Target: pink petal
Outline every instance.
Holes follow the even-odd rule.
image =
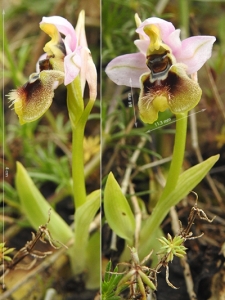
[[[144,73],[149,72],[149,70],[146,65],[146,60],[145,56],[141,53],[136,53],[132,54],[128,54],[120,56],[117,57],[110,62],[107,66],[105,71],[110,79],[118,85],[123,85],[135,87],[140,88],[139,77]]]
[[[187,68],[187,73],[190,74],[194,73],[200,69],[203,65],[211,56],[213,43],[215,42],[216,38],[212,36],[195,36],[186,39],[182,41],[182,45],[180,49],[175,53],[175,55],[177,62],[181,62],[187,65],[188,69]]]
[[[65,18],[58,16],[52,16],[50,17],[43,17],[41,22],[40,24],[44,23],[51,24],[55,25],[57,27],[58,31],[64,35],[65,35],[65,43],[67,43],[72,51],[74,51],[76,47],[77,41],[75,31],[73,27],[70,22],[68,22]]]
[[[138,33],[142,35],[145,39],[149,40],[149,38],[145,33],[143,29],[146,25],[151,24],[155,24],[160,30],[161,37],[163,41],[174,31],[175,31],[175,28],[172,23],[156,17],[152,17],[147,19],[140,25],[136,31]]]
[[[134,43],[141,53],[146,56],[146,54],[149,44],[149,40],[142,40],[138,39],[140,40],[135,40]]]
[[[89,98],[95,100],[97,96],[97,73],[96,68],[91,55],[90,51],[89,50],[89,55],[87,61],[87,67],[86,78],[89,88]]]
[[[64,84],[67,85],[73,81],[79,73],[81,68],[81,57],[79,51],[75,51],[75,52],[68,55],[64,58],[64,63],[65,75]]]
[[[88,71],[88,58],[90,54],[90,50],[86,47],[80,47],[80,55],[82,62],[82,68],[81,68],[79,76],[80,76],[80,80],[81,84],[82,94],[84,93],[85,83],[86,85],[86,79]]]
[[[94,99],[95,100],[97,96],[97,73],[95,65],[92,58],[90,50],[86,47],[79,47],[79,53],[82,64],[79,75],[80,79],[82,94],[83,95],[86,82],[87,81],[89,88],[89,95],[90,99]]]
[[[180,38],[180,29],[177,29],[174,31],[168,36],[164,38],[163,42],[166,44],[171,48],[173,56],[174,55],[176,55],[176,51],[181,48],[182,44]]]

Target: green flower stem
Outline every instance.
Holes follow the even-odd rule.
[[[176,127],[175,140],[172,159],[165,187],[161,196],[155,207],[151,216],[146,222],[141,230],[140,249],[139,249],[141,257],[145,251],[149,248],[145,249],[146,240],[147,236],[152,236],[153,230],[155,231],[160,225],[163,219],[168,212],[171,206],[170,200],[169,202],[168,199],[172,198],[171,196],[175,191],[181,171],[184,155],[186,141],[187,123],[187,118],[188,112],[176,115]],[[175,200],[181,198],[177,197],[174,197]]]
[[[82,96],[79,76],[72,84],[68,86],[67,102],[69,114],[72,126],[72,172],[73,190],[75,210],[74,216],[75,222],[74,243],[69,253],[71,259],[71,263],[73,274],[81,273],[86,267],[85,263],[87,255],[87,250],[89,234],[88,232],[90,224],[100,205],[100,200],[99,191],[95,191],[90,195],[86,197],[85,175],[84,168],[84,163],[83,142],[86,123],[95,102],[94,98],[89,100],[85,108],[84,107],[84,102]],[[93,282],[89,283],[93,285]]]
[[[77,208],[83,204],[86,200],[85,175],[84,166],[84,158],[83,160],[84,154],[83,148],[84,132],[85,126],[91,111],[94,105],[95,101],[96,100],[90,99],[83,112],[77,124],[75,129],[73,131],[72,156],[72,167],[73,185],[74,193],[75,207]]]
[[[86,195],[85,178],[83,154],[83,147],[84,131],[87,120],[95,102],[95,100],[90,99],[81,116],[76,126],[73,130],[72,139],[72,171],[73,185],[74,195],[75,207],[77,208],[86,202]]]
[[[77,208],[83,204],[86,200],[86,191],[85,182],[84,171],[83,150],[83,149],[84,127],[81,125],[83,124],[78,124],[74,130],[73,128],[72,139],[72,170],[73,188],[74,198],[75,208]]]
[[[187,112],[185,113],[176,115],[176,127],[175,140],[173,152],[172,159],[167,179],[165,187],[161,196],[159,200],[161,202],[171,193],[176,186],[181,170],[183,162],[185,147],[186,142],[187,122],[188,118],[187,116]]]
[[[67,86],[67,104],[70,118],[72,126],[72,169],[73,189],[75,208],[77,208],[86,202],[86,196],[85,177],[84,168],[83,151],[83,147],[84,131],[87,120],[95,101],[91,99],[89,101],[84,109],[84,102],[83,100],[79,76],[77,76],[73,82]]]
[[[72,127],[72,170],[73,186],[74,202],[76,208],[82,205],[86,200],[86,191],[84,173],[83,148],[84,128],[85,124],[79,122],[84,110],[84,103],[82,95],[80,79],[78,75],[73,82],[67,86],[67,104]]]

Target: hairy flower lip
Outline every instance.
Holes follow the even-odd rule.
[[[59,71],[51,70],[44,70],[40,73],[34,73],[30,75],[29,81],[22,86],[15,90],[11,91],[8,95],[9,100],[11,101],[18,116],[21,125],[26,123],[35,121],[43,115],[51,105],[54,94],[54,90],[63,82],[64,78],[64,73]]]
[[[151,124],[157,120],[158,116],[158,112],[162,112],[169,108],[174,114],[183,113],[190,110],[197,105],[200,100],[201,96],[201,90],[198,84],[187,76],[185,69],[185,65],[180,64],[176,64],[171,66],[168,72],[166,77],[152,81],[150,72],[143,74],[140,79],[142,88],[140,93],[138,105],[142,121]]]

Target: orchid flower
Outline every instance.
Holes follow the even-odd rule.
[[[11,91],[8,96],[12,103],[19,118],[20,123],[23,124],[27,122],[31,122],[41,117],[51,105],[55,89],[64,82],[66,86],[73,82],[76,77],[80,76],[81,93],[83,93],[86,81],[88,82],[90,95],[90,99],[96,99],[97,81],[96,69],[91,56],[90,51],[87,46],[84,25],[84,11],[82,11],[79,16],[76,29],[65,19],[59,16],[43,17],[39,27],[52,38],[45,46],[44,49],[45,53],[38,62],[37,73],[31,74],[27,83],[16,90]]]
[[[149,18],[142,22],[136,17],[136,21],[138,25],[137,32],[140,38],[134,42],[140,52],[136,53],[123,55],[116,58],[111,61],[106,68],[106,72],[110,79],[119,85],[123,85],[141,88],[138,104],[141,118],[143,122],[151,124],[157,120],[158,116],[158,112],[162,112],[169,108],[175,114],[187,112],[196,106],[200,100],[202,92],[197,82],[192,79],[189,75],[196,73],[211,56],[212,46],[216,39],[212,36],[196,36],[188,38],[182,41],[180,39],[180,30],[175,28],[172,23],[166,21],[155,17]]]

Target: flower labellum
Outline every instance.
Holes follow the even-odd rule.
[[[149,69],[149,72],[142,75],[140,79],[141,89],[138,105],[142,121],[146,123],[152,123],[158,119],[158,112],[162,112],[169,108],[174,114],[186,112],[196,106],[200,100],[202,92],[197,82],[190,79],[186,72],[186,66],[180,63],[176,63],[176,60],[172,54],[169,47],[163,43],[160,37],[159,28],[152,24],[144,26],[144,31],[149,37],[151,41],[147,50],[146,64]]]
[[[63,83],[64,77],[64,73],[60,71],[50,70],[44,70],[39,73],[35,73],[31,74],[27,83],[20,87],[16,90],[11,91],[8,96],[10,101],[12,101],[12,105],[14,105],[15,112],[17,113],[21,125],[25,123],[34,121],[42,116],[50,106],[54,95],[54,91],[59,85]]]
[[[138,105],[142,122],[153,124],[158,118],[158,113],[170,109],[172,113],[177,114],[187,112],[196,106],[200,100],[202,92],[197,82],[190,78],[189,75],[197,72],[211,55],[212,46],[215,41],[215,37],[207,36],[197,36],[188,38],[182,41],[180,39],[180,30],[176,30],[171,23],[161,19],[153,17],[145,20],[144,22],[138,22],[137,32],[141,38],[135,41],[136,46],[140,49],[140,53],[128,54],[120,56],[112,60],[107,66],[106,71],[111,80],[120,85],[125,85],[130,86],[131,82],[133,87],[137,87],[141,88]]]

